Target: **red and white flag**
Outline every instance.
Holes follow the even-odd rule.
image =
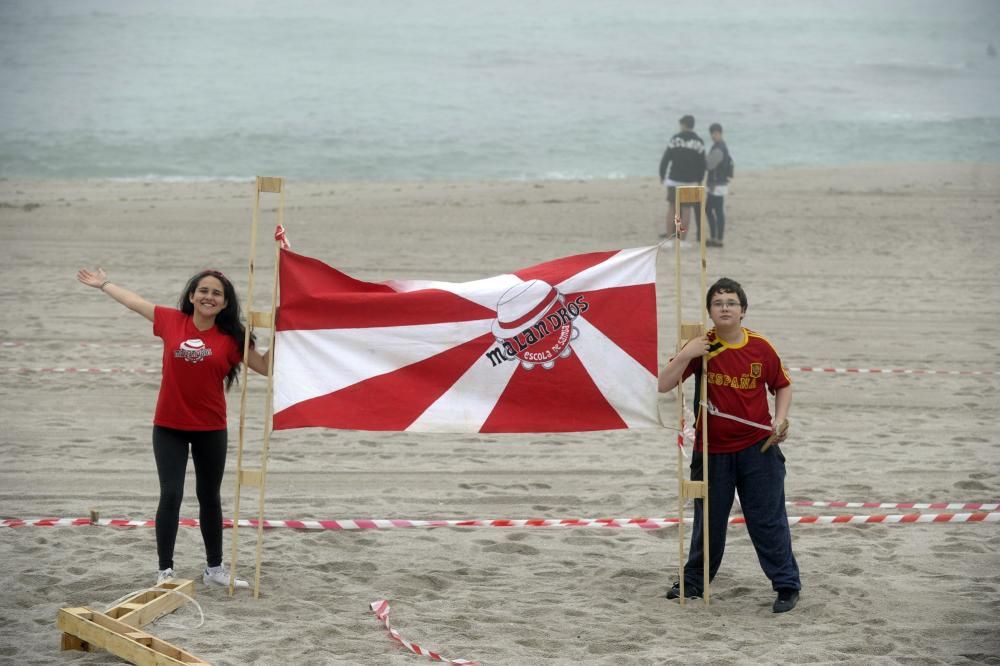
[[[277,317],[274,368],[274,429],[313,427],[367,430],[434,432],[568,432],[661,426],[657,406],[657,327],[655,287],[657,246],[591,253],[549,261],[514,273],[463,283],[407,280],[376,283],[359,281],[315,259],[282,249],[280,261],[280,306]]]

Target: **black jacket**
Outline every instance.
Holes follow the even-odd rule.
[[[717,185],[727,185],[729,178],[730,162],[731,158],[725,141],[721,141],[713,144],[708,153],[707,162],[708,168],[706,185],[710,187]]]
[[[666,177],[676,182],[691,183],[701,183],[704,178],[706,169],[706,159],[704,143],[696,133],[690,130],[683,130],[672,137],[660,162],[659,173],[662,182]]]

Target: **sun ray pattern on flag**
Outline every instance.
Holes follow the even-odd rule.
[[[404,430],[430,432],[562,432],[661,426],[656,399],[657,353],[655,267],[657,246],[563,257],[512,273],[463,283],[400,279],[377,284],[358,280],[316,260],[283,249],[280,264],[281,303],[278,311],[274,365],[274,428],[324,427],[369,430]]]
[[[279,335],[280,346],[276,344],[274,408],[276,412],[296,403],[337,391],[379,375],[393,372],[482,336],[492,320],[409,326],[303,330],[282,331]],[[334,356],[329,350],[337,350]]]

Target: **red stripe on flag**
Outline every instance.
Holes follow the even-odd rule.
[[[446,291],[429,289],[399,294],[387,285],[357,280],[317,260],[283,250],[280,268],[281,293],[279,313],[276,324],[278,331],[404,326],[479,320],[495,318],[495,311]]]
[[[479,432],[556,432],[622,429],[628,427],[607,401],[575,354],[558,359],[552,369],[547,370],[537,365],[531,371],[520,366],[514,373],[492,412]]]
[[[569,295],[565,299],[570,303],[582,294],[589,307],[581,317],[594,326],[653,375],[658,375],[657,342],[657,328],[654,284],[610,288]]]
[[[273,426],[275,430],[303,427],[323,427],[377,431],[389,431],[404,430],[457,381],[480,356],[486,353],[495,340],[492,335],[486,334],[434,356],[394,371],[354,384],[335,392],[297,403],[273,415]]]
[[[321,296],[338,293],[377,292],[394,293],[390,286],[378,283],[364,282],[339,271],[319,260],[282,249],[280,260],[280,278],[282,287],[288,287],[299,293],[310,293]]]
[[[304,293],[286,298],[287,290],[283,290],[277,326],[279,331],[410,326],[493,319],[496,315],[495,311],[446,291],[438,290],[421,290],[412,292],[384,294],[345,293],[322,297]]]
[[[557,259],[517,271],[513,274],[525,281],[533,279],[540,279],[554,286],[586,269],[597,265],[618,254],[618,250],[583,254]]]

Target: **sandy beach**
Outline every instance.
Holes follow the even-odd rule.
[[[197,586],[206,624],[189,606],[149,627],[150,632],[214,664],[430,664],[392,641],[367,605],[378,598],[391,601],[391,623],[408,639],[450,657],[503,665],[719,663],[1000,664],[1000,523],[795,525],[791,535],[804,582],[801,602],[790,614],[771,614],[773,595],[742,526],[732,527],[710,606],[663,599],[678,566],[677,529],[412,529],[310,532],[276,528],[265,535],[261,598]],[[745,325],[768,335],[789,367],[900,368],[988,374],[845,374],[795,372],[786,491],[789,500],[881,502],[1000,502],[1000,448],[997,393],[1000,388],[1000,165],[908,164],[740,173],[730,190],[725,247],[708,251],[709,280],[725,275],[742,281],[750,299]],[[149,435],[159,380],[158,373],[43,372],[45,368],[158,369],[161,350],[147,321],[75,281],[81,266],[104,266],[112,279],[157,303],[175,304],[187,277],[208,266],[229,274],[245,300],[253,187],[251,183],[1,182],[0,187],[0,518],[79,517],[97,509],[103,518],[152,519],[159,495]],[[309,429],[277,432],[272,441],[266,515],[271,519],[672,517],[677,513],[676,449],[671,429],[560,435],[432,436]],[[608,181],[407,183],[287,182],[286,225],[293,248],[367,281],[409,277],[465,282],[567,255],[655,244],[665,211],[662,188],[653,178]],[[156,578],[155,534],[150,528],[0,528],[0,664],[121,664],[107,653],[60,652],[55,619],[59,607],[88,605],[99,609]],[[665,363],[675,346],[673,255],[664,253],[659,264],[660,359]],[[205,556],[198,530],[180,528],[175,567],[179,576],[199,579]],[[239,392],[229,393],[230,457],[223,493],[226,516],[232,513]],[[260,446],[265,379],[250,378],[250,451]],[[684,301],[698,317],[697,251],[685,250]],[[251,575],[254,539],[249,529],[241,533],[240,575]],[[269,279],[273,252],[268,242],[258,256],[258,278]],[[182,516],[198,516],[191,468]],[[846,513],[844,509],[789,507],[790,516]],[[665,424],[674,425],[675,397],[663,394],[660,406]],[[263,240],[274,225],[273,198],[263,206]],[[915,512],[880,508],[855,514]],[[258,285],[258,308],[270,289]]]

